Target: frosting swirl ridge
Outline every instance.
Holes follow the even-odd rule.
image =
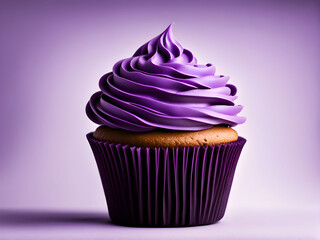
[[[132,57],[119,61],[113,66],[113,71],[102,76],[99,82],[100,91],[92,95],[86,107],[86,113],[92,121],[100,125],[137,132],[151,131],[158,128],[171,130],[192,131],[207,129],[215,125],[223,124],[233,126],[244,122],[245,118],[236,115],[242,110],[242,106],[234,104],[237,90],[234,85],[227,84],[229,77],[221,75],[215,75],[215,67],[211,64],[201,65],[197,64],[197,60],[189,50],[183,48],[175,39],[172,32],[172,24],[165,31],[139,48]]]

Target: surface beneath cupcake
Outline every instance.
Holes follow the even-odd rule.
[[[119,143],[125,145],[130,145],[140,147],[175,147],[206,146],[210,146],[232,142],[237,141],[238,135],[236,131],[230,127],[226,126],[219,125],[205,130],[191,132],[189,131],[175,131],[157,130],[149,132],[145,132],[141,133],[125,131],[120,129],[113,129],[105,126],[101,126],[97,128],[93,135],[96,139],[108,142]]]

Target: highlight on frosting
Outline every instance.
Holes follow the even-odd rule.
[[[99,82],[100,91],[93,94],[86,107],[86,113],[93,122],[113,128],[137,132],[143,132],[161,129],[188,131],[196,131],[210,128],[215,125],[222,124],[232,126],[245,122],[245,118],[236,115],[242,110],[243,106],[234,104],[237,90],[234,85],[227,84],[229,77],[221,75],[215,75],[215,68],[212,64],[200,65],[190,51],[182,47],[174,38],[171,24],[165,31],[139,48],[132,57],[117,62],[113,67],[113,71],[102,76]]]

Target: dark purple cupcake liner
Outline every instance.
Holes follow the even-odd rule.
[[[110,218],[116,223],[123,225],[164,227],[187,226],[209,224],[219,221],[224,215],[237,163],[242,149],[246,141],[242,136],[235,142],[211,146],[164,148],[160,147],[137,147],[106,142],[95,139],[91,132],[87,136],[96,160],[106,197]]]

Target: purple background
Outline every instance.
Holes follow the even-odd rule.
[[[238,103],[245,106],[242,115],[247,117],[247,122],[235,128],[239,134],[248,140],[240,159],[230,197],[226,216],[218,225],[190,230],[169,230],[169,236],[199,237],[216,236],[226,239],[234,234],[245,239],[259,239],[277,237],[292,239],[300,236],[304,239],[314,239],[317,233],[320,193],[319,157],[320,87],[320,26],[320,1],[143,1],[0,1],[0,105],[1,109],[0,128],[0,208],[2,212],[18,209],[79,212],[89,213],[88,220],[97,218],[90,213],[104,214],[106,207],[104,196],[94,159],[85,134],[97,128],[85,115],[84,107],[91,95],[98,90],[98,78],[110,70],[116,61],[131,56],[138,47],[163,31],[171,22],[175,22],[173,30],[178,41],[186,48],[192,51],[200,63],[213,63],[217,69],[217,73],[231,76],[230,82],[238,87]],[[25,232],[12,231],[0,227],[8,237],[28,236],[27,231],[33,232],[32,228],[23,228]],[[125,229],[109,225],[107,229],[115,237],[124,238],[136,235],[120,233],[116,229]],[[68,229],[64,236],[75,238],[83,236],[81,232]],[[14,224],[7,224],[4,216],[0,224],[14,228]],[[145,229],[146,236],[154,236],[154,232]],[[158,237],[169,237],[158,229]],[[68,215],[60,214],[57,219],[68,219]],[[95,230],[96,234],[105,234],[104,229]],[[42,234],[53,234],[51,227]],[[143,228],[134,233],[142,234]]]

